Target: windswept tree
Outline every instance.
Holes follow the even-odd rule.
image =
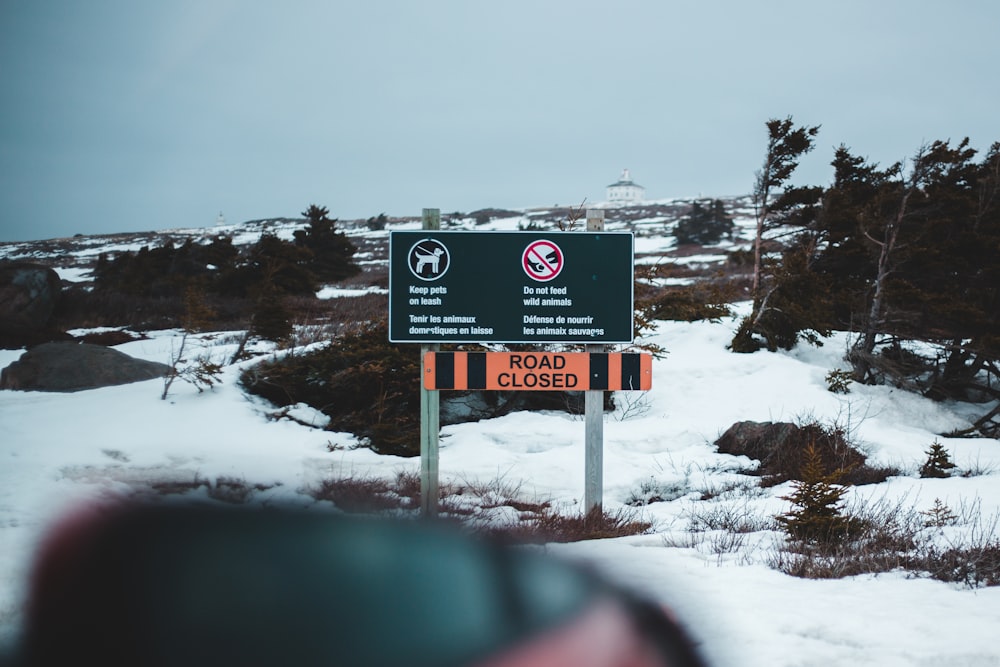
[[[767,152],[762,168],[756,172],[753,194],[756,223],[754,243],[754,266],[752,294],[755,301],[761,299],[763,266],[762,259],[766,233],[779,226],[782,221],[776,217],[788,208],[792,201],[799,193],[787,190],[787,184],[792,174],[798,166],[800,159],[814,148],[814,138],[818,133],[821,126],[805,127],[795,127],[790,116],[783,120],[772,119],[767,122],[768,138]]]
[[[764,167],[757,174],[754,195],[757,219],[752,313],[741,324],[730,347],[739,352],[790,347],[803,338],[815,342],[835,329],[853,332],[854,338],[847,356],[855,382],[890,383],[932,398],[982,402],[991,408],[968,429],[994,438],[1000,431],[1000,274],[1000,143],[995,143],[981,161],[967,139],[958,142],[936,141],[921,147],[911,159],[883,168],[839,146],[833,159],[834,181],[828,188],[787,186],[800,157],[810,150],[817,128],[795,127],[790,120],[768,122],[769,144]]]
[[[754,262],[751,291],[753,306],[751,314],[743,321],[730,346],[735,352],[753,352],[761,347],[760,338],[771,349],[781,346],[788,347],[789,343],[780,332],[790,327],[770,302],[779,283],[771,278],[781,265],[777,258],[767,257],[767,244],[807,228],[813,220],[822,192],[820,187],[790,187],[789,181],[801,158],[813,149],[819,126],[795,126],[791,117],[782,120],[772,119],[767,122],[768,142],[764,164],[756,174],[753,195],[756,223],[753,251]]]
[[[864,236],[878,249],[867,312],[864,318],[861,333],[849,356],[854,368],[854,380],[865,381],[869,373],[877,335],[886,325],[886,289],[888,280],[900,262],[900,235],[919,204],[916,200],[922,198],[921,188],[929,172],[930,164],[926,147],[922,147],[914,157],[909,175],[904,177],[899,162],[886,172],[875,197],[868,203],[860,218]]]
[[[816,226],[825,241],[812,268],[828,284],[827,304],[834,327],[857,333],[848,355],[855,381],[869,383],[889,382],[934,398],[995,402],[1000,396],[996,388],[1000,370],[1000,214],[1000,144],[995,144],[980,163],[965,139],[957,144],[939,140],[921,148],[907,164],[897,163],[882,169],[840,147],[834,160],[835,180],[825,193]],[[990,434],[1000,430],[997,407],[976,421],[972,430]]]
[[[855,328],[859,335],[849,354],[857,382],[876,380],[893,369],[879,347],[904,339],[915,339],[927,342],[944,342],[956,350],[963,348],[963,341],[991,329],[995,304],[989,297],[997,291],[981,279],[998,260],[991,223],[996,216],[995,207],[979,205],[987,188],[988,163],[978,166],[973,160],[976,153],[965,140],[954,146],[939,140],[918,150],[906,171],[899,163],[882,172],[872,167],[858,171],[873,192],[855,211],[858,240],[867,244],[871,258],[870,283]]]

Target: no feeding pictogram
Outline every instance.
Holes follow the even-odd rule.
[[[535,281],[546,282],[556,278],[562,270],[564,265],[564,256],[559,246],[549,240],[538,240],[529,244],[525,249],[522,255],[522,266],[526,274]]]
[[[413,275],[422,280],[430,281],[439,279],[446,273],[450,264],[450,255],[446,246],[441,242],[435,239],[423,239],[412,246],[408,254],[408,265]]]

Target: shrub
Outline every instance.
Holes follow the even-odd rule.
[[[651,318],[660,320],[693,321],[702,320],[717,321],[732,314],[724,293],[716,287],[700,285],[673,287],[663,290],[658,294],[640,302],[638,307],[648,312]]]
[[[832,539],[811,540],[789,540],[771,556],[770,566],[790,575],[805,578],[837,578],[862,574],[886,572],[902,569],[912,569],[913,553],[918,553],[927,543],[919,517],[911,508],[906,508],[902,500],[893,505],[882,500],[874,503],[864,503],[843,509],[841,516],[843,520],[836,535],[828,535]]]
[[[178,348],[172,351],[170,362],[170,368],[164,378],[164,388],[160,398],[166,400],[174,380],[180,379],[196,387],[199,393],[222,382],[221,377],[224,370],[222,364],[212,359],[211,350],[203,348],[200,354],[190,359],[185,356],[185,351],[191,335],[207,326],[207,322],[214,316],[214,312],[205,304],[202,292],[190,286],[185,293],[185,312],[182,318],[184,329]]]
[[[419,455],[419,355],[417,346],[389,344],[386,321],[382,320],[345,335],[321,349],[260,364],[243,372],[241,382],[248,391],[265,398],[278,406],[306,403],[330,417],[329,430],[350,432],[363,439],[377,453],[405,456]]]
[[[81,342],[89,344],[100,345],[111,347],[143,339],[148,337],[142,336],[138,336],[126,330],[118,329],[86,333],[77,337]]]
[[[157,496],[184,495],[203,488],[208,497],[214,500],[231,504],[245,504],[251,501],[258,492],[267,491],[274,488],[277,484],[255,483],[249,483],[245,479],[226,476],[218,476],[214,481],[196,474],[191,478],[178,477],[159,479],[147,483],[147,489]]]
[[[165,329],[179,326],[183,317],[185,306],[182,296],[150,298],[114,291],[89,291],[82,287],[74,286],[63,290],[52,319],[52,326],[62,330],[108,326],[123,326],[139,331]]]
[[[353,513],[371,513],[401,508],[405,503],[393,492],[389,481],[374,477],[351,477],[349,478],[323,480],[319,486],[310,490],[310,495],[316,499],[329,501],[343,511]]]
[[[954,547],[943,549],[931,547],[923,556],[913,560],[910,566],[925,570],[935,579],[947,582],[960,583],[972,588],[983,586],[1000,586],[1000,541],[994,541],[966,547]]]
[[[552,510],[547,505],[537,514],[521,517],[518,521],[504,526],[489,527],[484,531],[493,536],[520,543],[538,544],[552,542],[572,542],[593,539],[604,539],[649,533],[652,527],[651,523],[641,520],[631,508],[624,508],[615,512],[608,512],[599,507],[585,514],[571,515],[564,515]]]
[[[440,516],[463,523],[468,530],[496,539],[521,544],[536,544],[610,538],[649,533],[652,523],[641,520],[631,507],[612,512],[597,508],[586,514],[564,515],[554,510],[548,501],[521,498],[520,483],[512,483],[502,477],[485,483],[468,482],[463,485],[445,484],[439,486]],[[317,486],[306,489],[306,493],[319,500],[327,500],[345,512],[382,514],[415,513],[420,505],[420,477],[414,473],[399,472],[394,480],[359,476],[325,480]],[[495,509],[508,509],[509,513],[501,513],[506,519],[497,520]]]
[[[721,530],[733,534],[744,534],[775,529],[773,517],[764,516],[753,510],[748,502],[739,503],[719,502],[693,504],[685,513],[688,522],[686,530],[693,533]]]
[[[276,485],[263,483],[250,484],[245,479],[226,476],[218,476],[213,485],[208,485],[207,493],[211,499],[232,504],[244,504],[250,501],[257,492],[269,490]]]
[[[655,503],[672,501],[687,495],[691,490],[688,479],[671,482],[660,482],[650,478],[641,484],[638,490],[632,491],[625,504],[634,507],[643,506]]]
[[[247,336],[256,336],[264,340],[280,342],[286,339],[292,334],[293,328],[290,311],[285,305],[281,296],[273,292],[265,292],[258,300],[254,309]]]
[[[203,350],[199,355],[193,358],[188,358],[185,354],[190,335],[186,330],[182,336],[178,348],[172,352],[168,371],[164,377],[164,386],[160,398],[166,401],[174,381],[179,379],[195,387],[200,394],[206,389],[212,389],[217,384],[221,384],[224,369],[222,364],[212,359],[211,350]]]

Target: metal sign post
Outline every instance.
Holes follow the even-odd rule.
[[[604,392],[600,390],[586,390],[585,395],[585,477],[584,512],[589,515],[593,511],[602,512],[603,494],[603,420]],[[587,209],[586,230],[590,232],[604,232],[604,209]],[[602,353],[605,349],[605,345],[595,344],[587,344],[584,349],[590,353]]]
[[[422,382],[420,390],[420,409],[421,415],[420,428],[421,474],[421,506],[422,514],[427,517],[436,517],[438,510],[439,469],[438,460],[440,421],[440,396],[439,392],[426,390]],[[422,216],[422,229],[427,230],[440,230],[440,209],[424,208]],[[426,344],[421,345],[421,376],[424,372],[424,360],[429,352],[436,352],[441,348],[438,343]],[[431,257],[435,256],[432,251]]]

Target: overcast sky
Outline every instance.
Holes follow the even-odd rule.
[[[882,165],[906,158],[927,141],[968,137],[981,152],[1000,137],[1000,4],[994,0],[651,1],[527,0],[260,1],[0,0],[0,241],[41,239],[69,235],[212,225],[221,211],[228,222],[296,215],[315,202],[341,219],[419,214],[424,206],[463,212],[485,207],[528,207],[599,202],[626,166],[650,199],[745,194],[762,159],[768,118],[792,116],[798,124],[823,125],[815,148],[796,176],[800,184],[828,185],[834,147],[842,143]]]

